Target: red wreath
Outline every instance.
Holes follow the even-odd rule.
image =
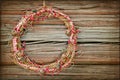
[[[12,45],[13,59],[15,63],[23,67],[23,68],[39,72],[43,74],[44,72],[44,74],[49,73],[60,72],[62,69],[70,64],[72,60],[75,55],[75,53],[77,45],[77,35],[79,31],[78,30],[73,24],[73,23],[69,16],[66,15],[60,12],[55,10],[56,9],[49,8],[45,6],[46,7],[42,7],[40,10],[36,10],[28,14],[24,15],[18,24],[14,27],[13,32]],[[69,36],[68,44],[67,49],[66,49],[58,60],[52,63],[42,65],[38,64],[32,60],[24,53],[25,47],[25,43],[21,43],[20,38],[24,33],[27,28],[29,28],[30,25],[32,25],[32,22],[37,20],[42,21],[46,19],[51,16],[55,16],[54,17],[58,18],[64,22],[67,28],[66,32],[67,36]],[[42,15],[43,14],[45,13],[47,15],[41,18],[38,17]]]

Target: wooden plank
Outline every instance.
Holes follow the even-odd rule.
[[[96,18],[94,19],[98,18],[97,19],[107,18],[111,19],[109,18],[115,19],[119,17],[119,13],[118,15],[113,15],[115,14],[111,15],[107,14],[109,15],[95,15],[95,13],[93,17],[93,15],[88,15],[82,14],[84,15],[69,15],[70,18],[76,18],[74,19],[78,18],[76,19],[82,18],[86,18],[87,19],[92,18],[92,19]],[[12,14],[5,15],[3,14],[2,13],[1,18],[21,18],[23,16],[21,15],[17,15],[19,14],[11,15]]]
[[[119,27],[111,26],[107,27],[106,25],[105,27],[103,26],[94,27],[90,26],[92,27],[89,27],[85,26],[87,27],[81,26],[79,26],[75,25],[75,27],[79,27],[79,29],[81,32],[90,33],[88,32],[92,33],[96,33],[99,32],[97,33],[102,32],[107,32],[111,33],[109,32],[114,33],[119,32]],[[43,31],[47,31],[45,30],[49,31],[59,29],[61,31],[65,31],[66,29],[65,25],[33,25],[32,29],[30,26],[30,29],[27,29],[31,32],[36,32],[38,29],[39,32]],[[10,35],[10,33],[12,30],[16,25],[8,24],[2,24],[1,27],[1,31],[7,31]],[[3,32],[1,32],[1,34],[6,34]]]
[[[119,58],[117,57],[119,52],[116,53],[115,51],[111,52],[107,52],[109,53],[101,52],[106,54],[101,55],[103,54],[100,55],[96,54],[93,55],[95,56],[90,55],[90,56],[85,53],[84,54],[86,55],[76,57],[73,59],[72,64],[77,64],[75,65],[84,64],[91,64],[89,65],[94,64],[107,64],[111,65],[115,64],[119,64],[120,62]],[[40,64],[45,64],[53,62],[57,60],[57,58],[61,57],[57,55],[52,55],[49,53],[51,52],[47,53],[51,55],[49,55],[29,55],[30,58]],[[13,65],[14,64],[11,57],[10,53],[4,53],[6,54],[2,55],[1,65]],[[46,53],[45,51],[44,53]]]
[[[101,26],[106,27],[104,26],[108,27],[111,26],[109,27],[113,26],[118,27],[119,25],[119,21],[118,20],[116,21],[102,21],[98,20],[94,21],[88,20],[89,21],[85,20],[84,22],[84,20],[80,22],[78,21],[74,21],[74,24],[77,26],[90,27],[97,27]],[[46,21],[42,21],[40,22],[33,22],[33,24],[40,24],[44,25],[42,24],[51,25],[62,25],[65,24],[61,21],[54,21],[54,24],[53,21],[48,21],[50,22]],[[1,21],[3,25],[4,24],[10,24],[14,25],[18,24],[19,21],[17,21],[19,20],[15,21],[11,19],[12,20],[3,20]]]
[[[114,39],[110,38],[100,38],[102,39],[98,38],[86,38],[82,39],[78,39],[78,42],[104,42],[102,43],[106,42],[105,43],[111,42],[109,43],[114,43],[119,42],[119,38],[112,38]],[[67,43],[67,38],[63,39],[64,38],[59,39],[57,38],[55,39],[49,38],[49,41],[48,38],[42,38],[42,41],[46,42],[46,41],[50,42],[48,41],[61,42],[63,41]],[[1,41],[2,43],[6,42],[5,43],[11,40],[12,38],[12,36],[1,36],[2,40]],[[41,40],[36,37],[35,39],[35,37],[31,39],[30,37],[26,37],[29,39],[22,38],[21,42],[22,41],[34,41],[32,40],[37,41],[38,41]]]
[[[92,36],[86,36],[87,34],[80,35],[82,36],[78,38],[78,42],[110,42],[114,43],[119,42],[119,35],[115,33],[111,35],[106,33],[105,32],[105,36],[103,32],[103,34],[98,33],[98,35],[94,34],[96,33],[93,34],[91,33]],[[21,41],[42,41],[46,42],[49,41],[47,42],[51,41],[58,42],[62,42],[63,41],[67,43],[68,39],[69,38],[65,35],[58,35],[54,36],[54,35],[49,37],[49,35],[45,34],[47,35],[44,35],[40,36],[42,34],[26,34],[28,35],[24,35],[21,39]],[[12,38],[12,36],[6,35],[2,35],[1,38],[2,38],[1,42],[7,42],[11,40]],[[90,35],[89,32],[88,34]],[[101,36],[104,35],[103,37]],[[38,37],[39,35],[40,37]]]
[[[50,31],[40,31],[36,32],[38,31],[34,32],[29,32],[25,34],[27,35],[23,35],[22,40],[43,40],[47,38],[48,39],[52,39],[56,38],[60,39],[64,38],[62,39],[68,39],[68,36],[65,35],[65,31],[61,30],[61,31],[52,30]],[[82,32],[84,33],[79,33],[78,38],[84,38],[82,39],[86,38],[90,39],[88,38],[101,38],[99,39],[106,38],[119,38],[119,33],[118,32],[116,33],[110,33],[112,32],[108,33],[102,33],[98,32],[94,33],[86,33]],[[6,35],[7,36],[11,36],[11,34],[10,33],[6,33],[7,34],[2,34],[2,36]],[[9,32],[7,31],[1,31],[5,33],[6,32]],[[49,36],[50,34],[50,38]]]
[[[96,21],[94,20],[103,21],[118,21],[119,19],[117,16],[117,14],[114,18],[112,15],[108,17],[109,16],[101,18],[100,17],[100,16],[93,17],[91,16],[93,15],[89,16],[86,15],[85,17],[77,16],[70,16],[73,22],[74,21],[82,21],[80,22],[85,21]],[[19,16],[13,15],[9,17],[9,15],[7,16],[1,16],[1,20],[11,20],[11,17],[13,21],[21,20],[19,19],[23,16]],[[59,19],[51,17],[52,18],[48,18],[47,20],[44,21],[52,21],[61,22]],[[83,14],[83,16],[84,16],[84,15]],[[113,17],[113,18],[112,19],[112,17]]]
[[[89,15],[109,15],[107,14],[111,15],[115,15],[114,14],[118,15],[119,13],[119,11],[117,10],[110,10],[112,11],[108,10],[109,11],[103,10],[98,10],[100,11],[92,10],[87,11],[81,10],[76,11],[74,10],[63,10],[65,11],[59,10],[62,12],[68,15],[86,15],[84,14]],[[7,14],[12,15],[17,15],[15,14],[20,15],[24,15],[26,11],[27,10],[2,10],[1,13],[3,15],[9,15]]]
[[[75,24],[75,25],[79,26],[77,25],[87,27],[89,26],[90,27],[98,26],[97,27],[102,26],[106,27],[104,26],[119,26],[119,20],[118,15],[115,15],[114,18],[112,14],[111,17],[109,14],[109,17],[105,17],[104,15],[103,19],[101,16],[103,15],[95,16],[97,17],[92,17],[92,15],[87,15],[89,16],[83,15],[83,17],[81,17],[82,15],[81,16],[77,16],[73,17],[75,16],[70,16],[73,21]],[[17,15],[12,16],[8,15],[8,17],[2,16],[1,15],[1,20],[2,24],[17,24],[21,18],[23,16],[15,16]],[[34,22],[34,24],[59,24],[57,25],[61,24],[65,24],[63,22],[57,19],[53,18],[50,18],[44,21],[38,22]],[[86,18],[87,17],[89,18]]]
[[[119,42],[119,38],[118,34],[114,34],[110,35],[109,34],[105,34],[105,36],[102,37],[102,35],[104,35],[104,33],[102,34],[97,34],[99,35],[93,34],[91,33],[92,36],[88,36],[91,34],[87,33],[90,34],[86,37],[87,36],[84,36],[88,34],[81,35],[79,36],[82,36],[78,38],[78,42],[114,42],[112,43],[117,42]],[[52,36],[48,37],[48,35],[34,34],[28,34],[24,36],[24,38],[23,36],[21,40],[24,41],[45,41],[43,42],[49,41],[47,42],[52,41],[56,42],[63,41],[67,43],[68,39],[65,35],[60,35]],[[0,41],[5,42],[10,41],[12,38],[12,36],[6,35],[7,36],[3,35],[1,36],[2,40]],[[40,37],[38,36],[41,35]]]
[[[78,47],[78,49],[81,49],[81,47],[84,51],[84,48],[86,52],[86,50],[91,51],[95,50],[100,51],[115,51],[119,50],[119,44],[111,44],[113,43],[109,44],[106,44],[102,43],[104,44],[100,43],[90,43],[86,44],[88,43],[80,44],[79,42]],[[33,51],[35,49],[39,49],[39,48],[43,49],[47,48],[54,49],[54,48],[59,50],[66,47],[67,45],[67,44],[63,42],[59,43],[60,42],[56,43],[58,42],[51,42],[47,43],[46,41],[46,43],[41,41],[36,42],[38,41],[34,42],[26,42],[27,47],[26,45],[27,49],[28,48],[27,50],[32,50],[33,47]],[[5,52],[11,52],[9,51],[10,47],[10,46],[6,44],[2,44],[4,45],[1,45],[1,47],[4,53]]]
[[[113,14],[119,14],[119,3],[118,5],[117,1],[109,1],[111,2],[106,1],[102,2],[104,1],[91,1],[93,2],[89,1],[54,1],[53,0],[52,5],[54,4],[53,8],[54,8],[58,9],[67,14],[73,14],[77,15],[78,13],[78,15],[83,14],[110,14],[108,15]],[[16,2],[9,1],[5,1],[7,2],[3,2],[2,7],[4,6],[4,8],[2,8],[2,14],[24,14],[24,11],[29,8],[33,8],[31,9],[38,7],[40,7],[42,5],[42,1],[33,1],[29,2],[23,1],[24,2],[20,1],[14,1]],[[47,1],[46,1],[48,5],[49,5],[49,2],[51,6],[51,2]],[[107,5],[106,6],[106,2],[108,4],[109,3],[110,5],[109,6]],[[8,5],[8,4],[12,4],[13,5]],[[68,4],[69,2],[69,6]],[[61,5],[62,3],[62,7]],[[29,5],[30,4],[32,5]],[[79,5],[80,4],[82,5]],[[26,7],[23,7],[24,6]]]
[[[111,1],[93,1],[91,2],[90,0],[82,1],[83,0],[76,1],[78,0],[70,1],[72,0],[63,1],[51,0],[53,1],[46,0],[46,4],[47,6],[60,7],[60,9],[65,9],[63,8],[68,9],[93,9],[91,8],[95,9],[93,8],[97,9],[95,8],[99,9],[100,8],[105,9],[118,8],[119,7],[119,3],[118,5],[117,0]],[[11,1],[3,1],[2,6],[4,6],[4,8],[10,9],[14,9],[29,8],[33,8],[37,6],[38,7],[43,5],[43,1],[37,1],[31,0],[30,2],[26,1],[13,1],[15,2]],[[106,3],[109,4],[111,5],[106,5]],[[62,7],[61,5],[62,3]],[[13,5],[10,5],[11,4]],[[18,5],[20,6],[17,6]]]
[[[91,1],[93,2],[89,1],[54,1],[51,3],[50,1],[46,1],[46,5],[48,2],[48,7],[50,3],[50,5],[55,5],[52,7],[58,9],[62,10],[66,10],[62,12],[66,12],[70,14],[119,14],[119,3],[118,5],[117,1],[109,1],[111,2],[105,1],[104,2],[102,1],[97,2],[99,1]],[[25,1],[14,1],[16,2],[9,1],[5,1],[7,2],[3,2],[2,7],[4,6],[5,7],[1,10],[15,10],[15,11],[18,10],[23,10],[23,11],[29,8],[30,10],[30,8],[35,9],[33,8],[41,7],[42,5],[42,1],[29,1],[31,2]],[[106,3],[111,5],[107,6],[109,5],[106,5]],[[3,12],[4,15],[6,12]],[[9,15],[11,12],[9,11]],[[11,4],[13,5],[10,5]]]
[[[36,41],[40,40],[45,41],[67,41],[68,37],[65,34],[65,30],[66,30],[64,25],[34,25],[34,27],[28,29],[27,35],[26,33],[21,39],[24,41]],[[119,42],[119,27],[108,27],[110,28],[104,27],[79,27],[79,29],[81,32],[80,34],[79,32],[78,38],[78,42],[94,42],[92,41],[101,42]],[[3,25],[5,24],[2,24],[1,31],[1,37],[2,37],[1,41],[3,42],[8,41],[12,38],[11,33],[12,30],[14,26],[9,24]],[[53,35],[54,34],[56,35]],[[50,35],[52,36],[49,36]]]
[[[119,45],[115,44],[79,44],[78,47],[78,52],[77,52],[78,54],[73,60],[74,63],[77,64],[119,64],[120,60],[119,62]],[[41,64],[55,61],[58,57],[59,58],[62,53],[61,54],[62,49],[64,49],[66,45],[64,44],[66,43],[56,43],[58,44],[53,43],[49,44],[51,43],[36,44],[30,43],[32,44],[28,43],[30,44],[26,46],[26,51],[25,49],[27,55],[32,59],[33,59],[37,62]],[[2,55],[1,53],[2,59],[1,57],[2,64],[13,64],[10,51],[10,47],[5,45],[2,45]]]
[[[51,42],[47,43],[46,41],[46,43],[41,41],[36,42],[38,41],[34,42],[26,42],[26,45],[27,51],[31,50],[29,51],[36,50],[36,49],[42,51],[43,49],[54,50],[56,49],[60,51],[60,50],[64,49],[67,45],[67,44],[63,42],[59,43],[60,42],[56,43],[58,42]],[[95,51],[93,50],[100,51],[118,51],[119,49],[119,44],[114,44],[110,43],[112,44],[108,44],[102,43],[104,44],[100,43],[90,43],[86,44],[88,43],[80,44],[79,42],[78,46],[78,50],[81,49],[79,50],[88,51]],[[1,47],[2,51],[0,52],[10,52],[10,46],[6,44],[5,44],[1,45]]]
[[[33,72],[28,70],[24,70],[23,68],[16,66],[2,66],[1,69],[2,73],[0,73],[2,75],[2,79],[5,79],[3,80],[8,79],[16,80],[27,79],[31,79],[29,80],[33,79],[46,80],[46,79],[53,80],[76,80],[74,79],[79,80],[77,79],[82,80],[91,80],[89,79],[104,80],[108,79],[111,80],[119,80],[119,66],[117,65],[110,65],[112,66],[106,65],[75,65],[71,67],[65,69],[61,72],[59,74],[55,73],[54,76],[48,76],[52,74],[48,74],[45,76],[40,76],[40,74],[36,72]]]

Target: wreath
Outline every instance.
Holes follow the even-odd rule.
[[[14,28],[12,34],[13,35],[11,48],[13,55],[12,53],[14,63],[19,65],[24,68],[27,69],[34,71],[40,72],[41,74],[52,73],[59,72],[64,68],[70,65],[70,64],[72,60],[75,55],[77,46],[77,35],[79,32],[78,28],[74,26],[73,22],[72,21],[69,16],[68,16],[64,14],[59,11],[54,10],[56,9],[45,7],[47,6],[43,6],[43,7],[37,10],[30,11],[30,13],[29,14],[25,14],[19,22]],[[48,18],[52,16],[56,18],[58,18],[64,22],[67,29],[65,33],[69,37],[68,41],[68,45],[64,52],[62,54],[60,58],[54,62],[42,65],[38,64],[34,61],[29,58],[25,53],[24,51],[25,49],[25,42],[21,42],[20,37],[24,34],[26,29],[30,27],[28,26],[32,26],[33,22],[37,20],[38,21],[43,21]],[[43,17],[39,17],[42,15],[44,15]]]

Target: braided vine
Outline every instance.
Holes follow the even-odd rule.
[[[75,53],[77,45],[77,36],[79,32],[78,28],[75,27],[72,21],[69,16],[68,16],[64,14],[59,11],[54,10],[56,9],[45,7],[40,8],[42,9],[32,11],[28,14],[24,15],[17,25],[14,28],[12,32],[13,37],[12,40],[12,44],[11,46],[13,59],[15,63],[16,64],[17,64],[26,69],[28,69],[34,71],[40,72],[41,74],[52,73],[59,72],[64,68],[70,65],[70,64],[72,60],[75,55]],[[52,16],[61,20],[64,22],[67,29],[65,33],[69,37],[68,41],[68,45],[66,49],[62,54],[60,58],[54,62],[47,64],[42,65],[38,64],[34,61],[29,58],[25,53],[24,51],[25,49],[25,43],[22,43],[20,39],[22,35],[24,35],[26,29],[33,25],[33,22],[36,21],[43,21],[48,18],[50,17]],[[43,17],[39,17],[42,15],[43,15]]]

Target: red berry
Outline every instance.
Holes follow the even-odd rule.
[[[17,31],[17,28],[15,28],[15,31]]]

